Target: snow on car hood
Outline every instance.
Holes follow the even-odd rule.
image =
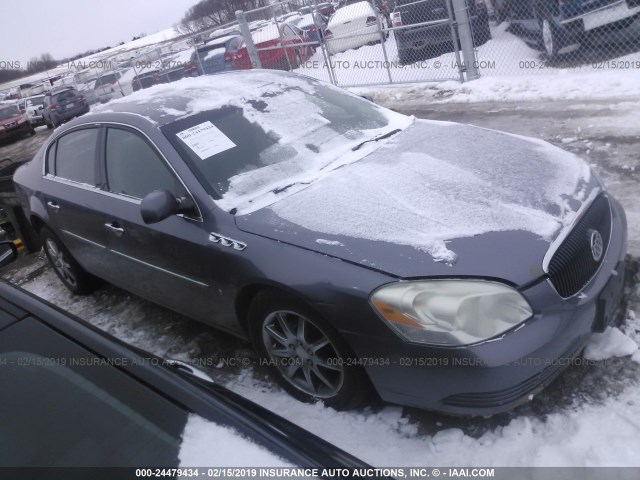
[[[588,166],[576,156],[542,141],[456,123],[417,120],[414,124],[359,161],[338,169],[302,190],[277,201],[268,208],[236,218],[241,229],[315,250],[403,277],[420,276],[427,274],[469,274],[504,277],[508,269],[511,280],[519,284],[541,274],[542,259],[550,244],[563,228],[572,223],[582,205],[599,185]]]

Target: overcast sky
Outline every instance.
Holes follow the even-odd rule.
[[[177,24],[184,15],[187,9],[199,0],[12,0],[0,0],[0,61],[18,61],[26,63],[30,58],[47,52],[57,59],[104,46],[114,46],[122,41],[126,42],[143,32],[150,34]]]

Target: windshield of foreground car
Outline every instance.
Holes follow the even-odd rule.
[[[290,193],[311,183],[323,175],[341,166],[358,160],[375,148],[375,143],[370,143],[359,152],[353,148],[379,136],[404,129],[413,122],[411,118],[392,112],[335,88],[324,84],[305,80],[303,88],[293,85],[273,89],[275,85],[267,85],[253,98],[244,97],[231,100],[232,104],[179,119],[162,127],[163,132],[223,209],[233,212],[246,213],[274,202],[284,191]]]
[[[0,120],[4,120],[20,114],[20,112],[17,106],[10,106],[8,107],[0,108]]]

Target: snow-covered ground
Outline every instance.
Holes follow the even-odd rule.
[[[127,342],[161,356],[189,361],[205,369],[228,388],[266,407],[375,466],[423,466],[427,465],[476,466],[640,466],[640,353],[640,288],[622,324],[594,337],[588,346],[586,355],[591,361],[570,367],[562,376],[531,402],[509,413],[489,418],[454,418],[393,406],[376,404],[358,411],[338,412],[319,404],[299,403],[269,381],[247,345],[227,335],[163,309],[113,287],[104,287],[92,296],[79,297],[69,294],[40,255],[36,265],[28,271],[41,270],[31,281],[20,272],[12,278],[27,280],[23,287]],[[203,453],[194,447],[185,462]],[[206,435],[199,427],[199,435]]]
[[[496,27],[492,27],[492,39],[477,48],[477,60],[481,78],[471,82],[460,83],[455,54],[453,52],[405,66],[399,65],[396,42],[393,33],[383,45],[366,46],[334,55],[331,59],[338,85],[352,87],[355,92],[372,96],[379,103],[398,109],[415,108],[435,103],[452,102],[526,101],[613,98],[625,98],[636,99],[640,97],[640,75],[637,70],[640,63],[640,51],[616,58],[614,62],[587,62],[562,68],[545,62],[541,53],[527,45],[523,40],[508,31],[508,23],[503,23]],[[325,81],[329,78],[322,53],[320,49],[296,71]],[[356,86],[389,82],[391,78],[392,84],[368,87]]]

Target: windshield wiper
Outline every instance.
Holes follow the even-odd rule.
[[[395,129],[389,132],[372,138],[364,141],[357,145],[352,148],[352,151],[356,151],[360,149],[363,145],[369,142],[376,142],[394,135],[402,131],[401,129]]]

